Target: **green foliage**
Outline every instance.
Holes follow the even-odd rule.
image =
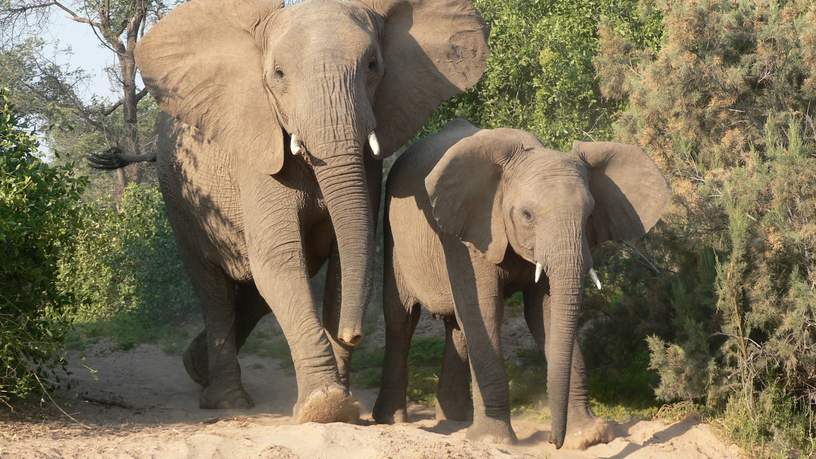
[[[70,297],[75,307],[73,319],[88,336],[110,335],[123,347],[127,348],[139,342],[157,338],[162,325],[169,325],[191,311],[196,303],[193,292],[182,266],[172,230],[166,217],[161,195],[156,187],[131,185],[126,190],[117,209],[96,205],[86,205],[81,224],[77,229],[73,246],[59,262],[58,286],[62,293]]]
[[[409,400],[430,405],[434,401],[444,353],[444,340],[440,338],[424,337],[415,337],[412,342],[408,358],[408,365],[409,371],[407,396]]]
[[[658,413],[659,403],[655,400],[651,389],[655,381],[654,375],[647,371],[649,355],[643,350],[632,358],[627,358],[627,363],[605,365],[589,369],[587,381],[589,388],[591,408],[596,415],[622,422],[637,418],[650,418]],[[506,366],[509,382],[511,406],[514,413],[532,415],[543,421],[550,420],[550,413],[546,401],[546,361],[538,349],[518,350],[515,358],[507,361]]]
[[[414,337],[409,351],[408,362],[408,383],[407,398],[411,401],[430,405],[434,402],[438,380],[444,353],[444,339],[432,337]],[[384,352],[383,348],[373,349],[364,348],[354,352],[352,360],[352,368],[351,377],[354,384],[369,388],[379,387],[381,380]]]
[[[52,166],[36,158],[38,144],[10,105],[6,90],[0,90],[0,245],[3,257],[0,267],[0,383],[0,402],[7,403],[14,398],[24,397],[57,381],[59,376],[54,370],[61,364],[60,347],[66,329],[69,300],[55,285],[60,257],[69,245],[79,212],[80,197],[86,181],[75,176],[70,167]]]
[[[280,367],[294,373],[294,365],[288,343],[279,328],[272,328],[268,326],[262,326],[263,322],[257,328],[264,328],[260,330],[256,328],[247,340],[241,350],[242,353],[247,353],[270,358],[278,359]]]
[[[802,457],[813,457],[812,453],[816,448],[816,440],[807,427],[812,422],[785,390],[779,386],[772,380],[766,387],[756,393],[754,400],[742,397],[732,397],[728,399],[725,413],[717,423],[723,428],[728,435],[743,444],[752,446],[752,457],[785,458],[798,455]],[[797,445],[800,449],[791,448],[791,445]]]
[[[618,32],[646,46],[654,46],[660,35],[659,17],[652,10],[640,9],[636,0],[475,0],[475,4],[491,28],[489,40],[491,54],[484,77],[474,89],[444,105],[427,125],[427,132],[436,131],[453,117],[463,117],[485,128],[513,127],[535,132],[546,144],[568,149],[573,140],[609,136],[613,115],[620,103],[605,101],[601,96],[592,59],[598,50],[599,39],[597,24],[602,21],[613,25]]]
[[[384,362],[384,349],[381,347],[374,349],[369,349],[365,348],[354,352],[351,364],[351,377],[353,384],[368,388],[375,388],[380,386],[382,371],[382,366]]]
[[[816,139],[812,110],[816,101],[816,5],[806,0],[744,2],[675,0],[656,4],[665,27],[659,51],[632,41],[608,26],[601,31],[600,53],[594,60],[604,96],[627,104],[614,125],[619,138],[645,147],[670,179],[675,196],[672,208],[645,247],[658,268],[656,279],[647,285],[637,273],[628,272],[628,285],[644,285],[648,307],[667,315],[670,330],[655,329],[648,343],[651,353],[650,365],[661,377],[656,393],[662,399],[705,403],[713,413],[723,413],[726,430],[743,442],[770,445],[778,454],[816,454],[812,440],[816,429],[813,416],[816,374],[816,187]],[[622,301],[631,293],[626,288]]]

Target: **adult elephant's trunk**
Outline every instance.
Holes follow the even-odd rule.
[[[584,238],[577,222],[561,222],[555,226],[561,229],[560,234],[553,240],[537,243],[537,247],[548,247],[548,252],[536,258],[542,260],[548,275],[550,287],[550,323],[548,327],[547,352],[548,369],[547,388],[552,418],[552,432],[551,441],[559,449],[563,444],[566,432],[568,404],[573,347],[578,321],[582,306],[582,292],[583,278],[591,262],[587,243]]]
[[[372,286],[373,262],[373,222],[368,193],[363,157],[363,145],[358,141],[346,141],[339,144],[330,145],[333,151],[318,155],[326,159],[324,164],[315,165],[314,170],[334,227],[340,263],[341,279],[341,306],[337,338],[343,343],[353,346],[357,344],[362,336],[362,324],[364,309],[369,299]]]

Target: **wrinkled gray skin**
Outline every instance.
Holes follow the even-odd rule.
[[[583,358],[576,343],[576,324],[581,311],[583,279],[592,265],[590,247],[607,240],[633,240],[643,235],[656,223],[671,194],[656,165],[636,146],[601,142],[576,142],[570,155],[547,149],[530,133],[509,129],[480,130],[462,120],[453,121],[438,134],[413,145],[395,164],[389,176],[386,194],[384,305],[386,324],[386,357],[380,392],[374,410],[374,417],[381,424],[406,420],[407,353],[421,306],[446,320],[446,349],[438,391],[437,417],[460,420],[474,418],[467,437],[511,443],[516,438],[511,426],[508,388],[500,342],[500,328],[505,298],[518,290],[524,293],[525,319],[548,363],[547,389],[553,419],[551,441],[558,447],[583,448],[591,444],[611,440],[611,428],[589,410]],[[534,279],[535,263],[542,263],[543,275],[537,284]],[[468,389],[468,366],[473,377],[471,402]]]
[[[349,352],[361,337],[363,312],[372,288],[373,235],[382,168],[367,137],[375,131],[383,157],[411,138],[440,102],[474,84],[482,74],[487,53],[484,23],[467,0],[424,2],[409,0],[309,0],[283,9],[283,2],[262,0],[193,0],[176,8],[146,34],[135,54],[146,85],[166,113],[159,126],[157,164],[161,188],[184,261],[203,306],[206,327],[184,354],[184,364],[191,377],[205,387],[200,399],[201,408],[246,408],[253,404],[242,386],[237,353],[258,320],[271,309],[283,329],[294,361],[299,395],[294,411],[298,421],[355,421],[358,409],[346,390]],[[323,324],[307,281],[330,258]],[[301,148],[290,147],[294,135],[303,143]]]

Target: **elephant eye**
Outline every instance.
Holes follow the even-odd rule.
[[[278,79],[280,79],[284,78],[285,75],[283,71],[279,68],[275,68],[274,72],[274,76]]]
[[[533,214],[529,209],[523,208],[520,211],[522,217],[527,223],[531,223],[534,219],[534,215]]]
[[[373,59],[369,62],[368,69],[373,72],[375,72],[377,69],[377,62],[376,58],[374,59]]]

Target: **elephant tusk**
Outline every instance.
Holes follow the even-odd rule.
[[[371,149],[372,153],[374,157],[380,157],[380,147],[375,131],[373,131],[369,134],[368,139],[369,145]]]
[[[300,154],[302,147],[301,143],[299,139],[296,134],[291,134],[290,145],[291,154],[296,155]]]
[[[596,271],[595,272],[594,268],[590,268],[589,270],[589,274],[591,279],[594,283],[596,287],[598,290],[602,290],[602,285]]]
[[[543,268],[542,264],[540,262],[536,262],[535,272],[535,276],[534,278],[536,284],[539,281]]]

